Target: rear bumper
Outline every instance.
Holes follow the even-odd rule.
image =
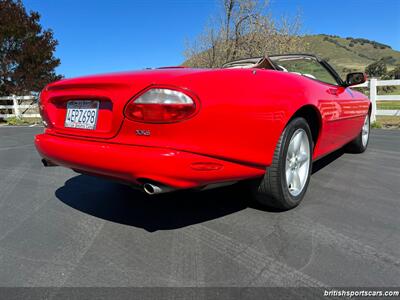
[[[35,146],[42,157],[58,165],[64,166],[81,172],[93,174],[140,185],[147,180],[157,182],[179,189],[198,187],[213,183],[228,181],[233,181],[262,176],[266,170],[261,167],[249,166],[197,154],[165,148],[150,147],[126,145],[67,138],[46,134],[40,134],[35,137]]]

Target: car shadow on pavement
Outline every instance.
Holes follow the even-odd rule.
[[[249,208],[261,210],[271,213],[279,213],[280,211],[273,208],[265,208],[253,201],[249,191],[240,184],[222,188],[198,192],[190,191],[181,191],[172,193],[150,196],[140,191],[132,189],[128,186],[120,184],[100,178],[83,175],[78,175],[66,181],[64,185],[55,192],[56,197],[65,204],[84,213],[109,221],[145,229],[150,232],[161,230],[172,230],[215,219]],[[312,173],[314,174],[344,154],[344,150],[339,150],[313,163]]]
[[[68,206],[93,216],[109,221],[142,228],[150,232],[175,229],[203,222],[234,213],[249,207],[249,203],[246,199],[250,198],[245,192],[234,186],[199,192],[189,191],[183,191],[166,194],[150,196],[142,192],[123,185],[99,178],[83,175],[78,175],[66,181],[64,185],[55,192],[56,197]]]

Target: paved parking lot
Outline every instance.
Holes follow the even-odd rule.
[[[196,193],[186,192],[150,197],[128,187],[96,178],[80,175],[61,167],[43,168],[33,145],[33,136],[43,130],[39,128],[0,128],[0,286],[258,286],[400,286],[400,131],[373,130],[369,150],[361,155],[338,152],[315,164],[310,186],[304,202],[296,209],[286,212],[264,211],[249,201],[249,196],[238,186]]]

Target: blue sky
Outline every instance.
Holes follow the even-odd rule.
[[[124,0],[23,0],[27,9],[38,11],[42,17],[41,22],[44,27],[53,29],[56,39],[60,42],[55,55],[61,59],[61,66],[56,70],[67,77],[89,74],[176,65],[182,63],[185,40],[193,39],[201,32],[209,17],[218,12],[218,0]],[[270,0],[270,9],[275,17],[285,14],[290,16],[300,9],[303,17],[303,32],[309,34],[323,33],[372,39],[389,45],[400,51],[400,0]]]

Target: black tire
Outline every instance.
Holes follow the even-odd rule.
[[[306,193],[310,178],[312,166],[313,143],[311,131],[307,122],[304,118],[298,117],[290,121],[284,130],[278,141],[271,166],[268,167],[264,176],[259,182],[254,183],[253,188],[253,192],[257,202],[264,206],[276,208],[280,210],[287,210],[296,207],[301,201]],[[289,145],[292,137],[299,129],[303,129],[307,135],[309,144],[309,157],[307,177],[305,183],[305,184],[298,195],[292,195],[286,182],[286,161]]]
[[[370,129],[370,115],[368,114],[365,119],[364,122],[363,126],[360,131],[360,132],[357,137],[345,146],[345,150],[348,152],[353,153],[363,153],[367,149],[369,141]],[[363,133],[365,129],[368,129],[367,138],[366,143],[363,143]],[[367,121],[367,128],[363,127],[366,126]]]

